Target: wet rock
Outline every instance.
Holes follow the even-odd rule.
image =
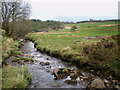
[[[34,62],[34,60],[31,60],[31,62]]]
[[[118,81],[116,80],[112,80],[113,83],[116,83]]]
[[[40,62],[40,63],[42,66],[49,65],[51,64],[48,62]]]
[[[88,87],[89,88],[105,88],[105,86],[104,82],[100,79],[94,79]]]
[[[118,85],[114,87],[117,89],[120,90],[120,86]]]
[[[21,41],[21,45],[24,45],[23,41],[22,43]]]
[[[55,69],[54,68],[53,74],[56,78],[57,76],[58,78],[59,68]]]
[[[46,60],[49,60],[49,58],[46,58]]]
[[[87,77],[81,77],[85,80],[89,78]]]
[[[70,74],[71,79],[76,79],[78,76],[78,72],[76,70],[72,70]]]
[[[51,68],[51,66],[47,66],[46,68]]]
[[[34,58],[34,56],[30,56],[33,58]]]
[[[77,77],[76,81],[79,83],[81,82],[80,77]]]
[[[89,70],[92,72],[94,72],[94,70]]]
[[[111,83],[107,80],[105,79],[103,80],[105,84],[109,84]]]
[[[75,80],[65,80],[64,82],[71,85],[77,85],[77,81]]]
[[[70,69],[66,68],[56,68],[58,69],[54,69],[53,74],[55,77],[55,79],[61,79],[65,78],[70,75]]]
[[[55,69],[54,68],[53,75],[57,78],[58,78],[59,68]]]

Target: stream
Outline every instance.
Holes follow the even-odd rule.
[[[58,68],[62,68],[66,67],[72,69],[77,69],[77,67],[76,66],[71,64],[72,63],[65,62],[56,58],[51,57],[45,54],[43,54],[36,50],[35,46],[34,48],[34,43],[30,41],[26,41],[22,47],[21,45],[21,50],[24,55],[28,55],[32,57],[32,58],[35,62],[31,64],[26,64],[26,66],[27,66],[30,73],[32,77],[32,79],[30,85],[27,87],[32,88],[83,88],[84,85],[85,87],[85,82],[83,83],[77,83],[77,85],[70,85],[64,82],[66,80],[70,78],[69,76],[66,78],[60,80],[56,80],[54,79],[54,75],[52,73],[54,69]],[[43,66],[39,63],[41,62],[48,62],[51,64],[49,65]],[[84,73],[85,75],[85,72]]]

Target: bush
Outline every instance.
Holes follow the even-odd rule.
[[[74,31],[76,31],[74,30],[78,28],[76,26],[72,26],[71,30]]]

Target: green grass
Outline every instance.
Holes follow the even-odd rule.
[[[15,62],[19,61],[23,61],[21,60],[26,61],[32,61],[32,58],[24,57],[14,57],[12,61],[17,61]]]
[[[10,55],[21,55],[22,54],[19,50],[20,43],[18,42],[20,41],[15,41],[11,38],[4,36],[2,36],[2,58],[4,62],[4,59],[8,58]]]
[[[67,27],[77,26],[77,30],[74,32],[70,30],[72,29],[65,29],[58,31],[52,31],[44,33],[30,33],[25,37],[32,39],[36,45],[36,48],[41,51],[46,53],[52,56],[59,57],[63,60],[65,60],[69,61],[73,63],[77,62],[77,64],[91,63],[91,66],[92,64],[94,68],[93,69],[99,70],[103,70],[103,73],[106,72],[106,66],[105,68],[106,64],[109,69],[108,71],[110,74],[109,70],[113,70],[112,71],[115,69],[111,69],[113,65],[110,64],[108,67],[107,63],[108,64],[115,61],[114,60],[115,58],[118,59],[117,54],[118,56],[118,50],[116,40],[112,40],[114,39],[110,36],[116,35],[118,34],[118,30],[117,25],[113,26],[100,27],[100,25],[106,25],[117,24],[117,22],[99,22],[97,23],[86,23],[70,24],[66,24]],[[93,37],[95,36],[104,36],[104,39],[83,39],[86,37]],[[118,72],[120,71],[116,71],[117,76],[118,78]],[[111,48],[108,47],[111,46]]]
[[[33,33],[28,35],[28,37],[33,38],[31,39],[35,40],[35,44],[36,43],[40,46],[38,47],[42,49],[46,48],[48,51],[48,49],[51,50],[56,50],[61,51],[61,49],[68,47],[73,46],[75,41],[83,41],[84,36],[85,37],[92,36],[90,37],[95,36],[102,36],[117,35],[118,33],[118,31],[117,26],[105,27],[97,27],[100,25],[112,24],[116,24],[118,22],[101,22],[103,23],[99,22],[101,23],[88,23],[72,24],[66,24],[66,26],[75,26],[73,25],[79,26],[81,26],[77,28],[81,30],[77,30],[76,32],[70,32],[72,31],[70,29],[66,29],[58,31],[52,31],[47,33],[49,33],[48,36],[41,35],[39,34],[35,34]],[[73,36],[77,35],[80,37],[75,37]],[[63,33],[65,32],[69,32],[71,33]],[[87,27],[90,26],[90,28]]]
[[[28,84],[31,78],[31,75],[30,75],[26,66],[18,67],[20,68],[9,66],[8,66],[2,69],[2,88],[26,88],[26,87]]]
[[[7,66],[3,65],[2,70],[0,68],[0,75],[2,71],[2,75],[0,79],[1,81],[2,79],[2,88],[12,88],[10,89],[15,88],[24,88],[22,89],[26,88],[31,78],[31,76],[29,72],[28,71],[28,70],[26,66],[19,67]],[[2,55],[0,58],[0,64],[3,62],[4,65],[4,60],[10,56],[10,55],[17,56],[15,55],[20,55],[22,54],[19,50],[20,43],[19,42],[14,40],[11,38],[4,36],[4,30],[0,30],[0,38],[1,36],[0,41],[1,41],[0,44],[1,48],[0,46],[0,51]],[[25,58],[21,58],[26,60],[30,60],[32,59]]]

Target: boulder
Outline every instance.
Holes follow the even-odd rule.
[[[88,87],[89,88],[105,88],[105,86],[104,82],[100,79],[94,79]]]
[[[105,79],[103,80],[105,84],[109,84],[111,83],[107,80]]]
[[[77,77],[76,80],[79,84],[81,82],[80,77]]]
[[[42,66],[49,65],[51,64],[48,62],[40,62],[40,63]]]
[[[54,68],[53,75],[57,78],[58,77],[59,69],[59,68],[55,69]]]
[[[78,74],[76,70],[72,70],[70,74],[70,78],[72,79],[76,79],[78,76]]]
[[[66,68],[56,68],[55,70],[54,68],[53,74],[55,77],[55,79],[61,79],[65,78],[70,75],[70,69]]]

